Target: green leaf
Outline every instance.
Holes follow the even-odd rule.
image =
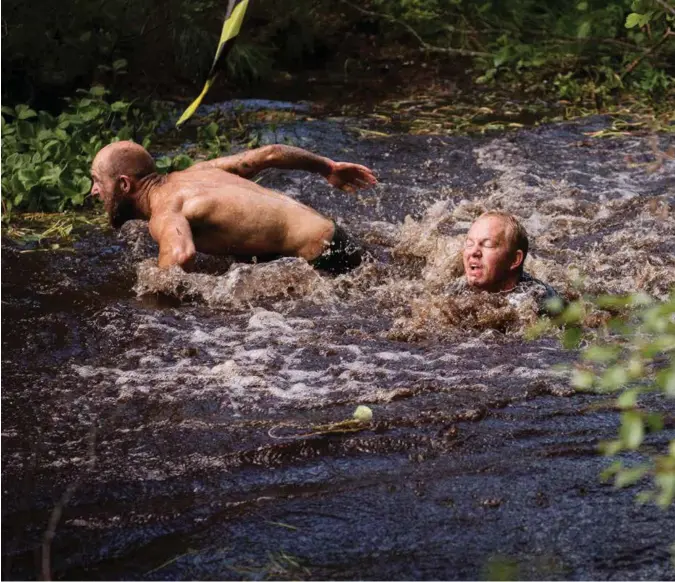
[[[589,390],[593,385],[594,380],[595,376],[592,372],[585,370],[577,369],[572,370],[571,384],[575,389],[582,390]]]
[[[103,97],[107,92],[105,88],[101,85],[95,85],[97,86],[93,86],[90,90],[90,94],[93,96],[98,97]]]
[[[27,141],[33,139],[35,135],[35,129],[33,124],[27,121],[23,120],[16,121],[17,132],[18,136],[23,140]]]
[[[125,126],[121,128],[116,137],[120,140],[129,140],[131,139],[133,135],[132,128],[127,125],[125,125]]]
[[[675,368],[672,368],[664,373],[664,380],[663,387],[666,395],[671,398],[675,398]]]
[[[589,20],[585,20],[579,27],[577,31],[577,37],[581,39],[586,38],[590,36],[591,28],[591,23]]]
[[[567,324],[578,323],[583,319],[585,312],[584,308],[581,302],[578,301],[571,303],[559,317],[561,322]]]
[[[611,391],[617,390],[626,384],[629,380],[628,374],[624,367],[620,365],[609,367],[605,372],[604,372],[599,381],[598,385],[602,390]]]
[[[25,105],[17,105],[16,110],[18,119],[22,120],[26,120],[37,116],[37,113],[32,109]]]
[[[651,432],[658,432],[663,430],[664,426],[663,415],[659,413],[655,412],[651,412],[646,416],[645,420],[646,424]]]
[[[188,156],[184,154],[180,154],[173,158],[172,162],[172,166],[174,170],[184,170],[192,165],[192,159]]]
[[[650,359],[662,354],[674,351],[675,349],[675,335],[662,335],[657,337],[651,342],[642,347],[641,353],[644,357]]]
[[[655,300],[649,295],[643,292],[639,292],[629,296],[629,301],[631,306],[638,307],[643,306],[648,306],[653,304]]]
[[[648,503],[653,500],[653,493],[649,491],[640,491],[636,496],[636,503],[639,505],[644,505]]]
[[[171,158],[167,156],[163,156],[156,160],[156,167],[159,172],[164,173],[171,168],[172,162]]]
[[[564,347],[567,349],[574,349],[578,347],[581,340],[582,335],[581,328],[574,326],[566,329],[564,333],[562,342]]]
[[[2,106],[1,109],[2,114],[7,115],[14,117],[16,117],[16,114],[14,109],[8,106]]]
[[[592,345],[583,352],[582,356],[584,360],[599,363],[607,363],[616,360],[620,353],[620,348],[617,346],[611,346],[607,345],[603,346],[597,345]]]
[[[670,471],[666,472],[658,472],[655,477],[655,482],[660,490],[657,496],[656,501],[657,505],[664,509],[669,507],[675,497],[675,471]]]
[[[545,306],[549,314],[558,314],[562,312],[564,308],[564,302],[560,297],[556,296],[546,301]]]
[[[618,488],[622,488],[637,483],[645,474],[648,470],[648,467],[644,466],[640,466],[636,467],[623,469],[617,473],[615,480],[615,486]]]
[[[603,481],[607,481],[609,480],[620,471],[623,469],[623,463],[619,460],[614,461],[600,473],[600,479]]]
[[[118,72],[126,68],[128,63],[126,59],[118,59],[113,62],[113,69]]]
[[[218,123],[212,122],[204,128],[204,133],[206,137],[212,139],[214,138],[218,135],[219,129]]]
[[[641,19],[641,15],[636,13],[630,13],[627,17],[625,23],[625,27],[628,28],[634,28],[634,27],[639,25]]]
[[[623,450],[623,445],[622,441],[618,440],[611,441],[604,441],[599,444],[599,448],[602,454],[606,456],[613,456],[617,454]]]
[[[642,417],[640,413],[636,411],[630,411],[622,413],[621,418],[620,438],[623,444],[627,449],[634,450],[638,449],[644,438],[644,426]]]
[[[24,168],[18,171],[18,178],[23,188],[28,191],[34,186],[38,183],[38,177],[35,171],[31,168]]]
[[[77,186],[79,194],[85,195],[91,190],[92,184],[91,180],[84,176],[77,180]]]
[[[631,389],[633,390],[628,390],[621,394],[617,399],[617,406],[622,409],[631,409],[636,406],[638,397],[641,392],[637,389]]]
[[[130,105],[131,104],[121,101],[117,101],[111,104],[111,110],[116,113],[124,111],[126,111]]]

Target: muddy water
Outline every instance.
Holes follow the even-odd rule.
[[[69,253],[25,253],[5,241],[2,251],[3,578],[40,577],[92,579],[476,579],[509,571],[517,577],[535,579],[673,579],[669,554],[675,515],[632,501],[637,488],[617,492],[596,478],[606,461],[596,454],[597,442],[615,435],[619,418],[601,397],[572,393],[557,365],[574,359],[553,337],[526,343],[521,333],[534,318],[534,304],[511,305],[503,298],[452,298],[443,289],[457,272],[456,255],[469,222],[486,208],[502,208],[520,215],[533,238],[528,270],[567,293],[642,290],[661,298],[675,285],[675,161],[661,155],[671,145],[665,137],[590,138],[587,134],[609,126],[601,117],[490,138],[413,136],[360,140],[344,120],[318,120],[276,129],[277,133],[331,157],[367,163],[379,173],[380,185],[355,197],[332,190],[314,175],[268,172],[262,181],[336,218],[365,241],[373,259],[349,275],[332,278],[318,274],[300,259],[234,267],[229,260],[200,257],[200,273],[159,272],[151,261],[156,251],[142,223],[128,223],[120,234],[91,232]],[[365,431],[310,435],[311,427],[347,419],[358,404],[371,406],[375,419]],[[672,417],[666,431],[652,440],[657,447],[673,436]],[[654,399],[646,404],[667,411],[667,404]]]

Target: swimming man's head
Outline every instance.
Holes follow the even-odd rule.
[[[524,261],[527,255],[529,243],[526,231],[513,215],[503,212],[494,211],[484,213],[472,225],[467,235],[463,252],[463,264],[467,282],[473,287],[483,290],[493,292],[510,290],[516,285],[522,275]]]
[[[138,181],[144,177],[156,172],[156,167],[153,159],[144,147],[128,140],[110,144],[104,147],[98,152],[93,161],[91,170],[92,182],[91,196],[101,197],[113,227],[118,228],[127,220],[134,218],[133,196],[135,193]]]

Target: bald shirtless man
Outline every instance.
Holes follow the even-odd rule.
[[[279,168],[315,172],[324,176],[331,185],[348,192],[374,185],[377,181],[371,170],[361,165],[333,161],[298,148],[282,145],[270,145],[235,155],[197,163],[185,170],[163,175],[157,173],[155,162],[145,148],[133,142],[123,141],[107,145],[98,152],[92,164],[92,196],[101,198],[113,227],[118,228],[129,219],[148,219],[150,233],[159,245],[159,267],[166,268],[176,265],[185,268],[190,267],[196,252],[266,260],[282,256],[302,257],[318,268],[340,273],[361,264],[361,250],[335,222],[287,196],[256,184],[249,179],[265,168]]]
[[[466,291],[478,291],[507,294],[510,301],[517,303],[526,296],[533,297],[537,302],[541,311],[547,311],[547,300],[560,296],[551,286],[533,277],[523,270],[529,247],[527,231],[513,215],[499,211],[491,211],[483,214],[472,224],[467,234],[462,255],[465,276],[449,285],[448,292],[454,294]]]

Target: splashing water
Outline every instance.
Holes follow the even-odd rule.
[[[117,240],[94,233],[72,253],[24,253],[3,244],[3,547],[5,578],[35,577],[34,551],[41,551],[46,525],[69,486],[76,486],[51,541],[51,569],[56,577],[151,578],[476,578],[494,554],[513,556],[522,576],[536,578],[673,578],[667,550],[674,517],[646,506],[636,521],[631,492],[609,491],[596,480],[603,461],[595,455],[597,440],[613,436],[618,418],[599,397],[573,393],[556,365],[575,358],[550,338],[526,343],[521,334],[537,315],[534,300],[513,305],[503,296],[447,294],[446,285],[462,273],[458,257],[468,225],[486,209],[504,209],[523,219],[532,241],[525,269],[566,294],[643,291],[663,298],[675,283],[675,162],[666,158],[658,171],[649,172],[653,141],[638,136],[606,141],[586,137],[608,121],[597,118],[488,139],[407,136],[359,142],[338,126],[343,138],[305,145],[326,155],[374,166],[381,185],[356,197],[336,192],[313,175],[269,172],[262,181],[337,219],[364,242],[373,258],[346,276],[328,277],[298,258],[243,265],[225,257],[198,257],[196,273],[156,268],[157,249],[142,222],[127,223]],[[275,427],[321,425],[348,419],[359,403],[375,413],[370,430],[282,441],[268,436]],[[173,299],[166,304],[148,299],[160,295]]]

